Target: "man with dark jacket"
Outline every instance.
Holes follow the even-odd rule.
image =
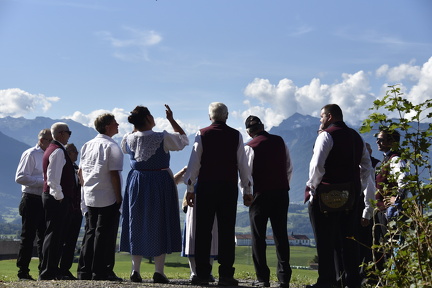
[[[244,189],[244,194],[250,194],[252,181],[244,149],[241,133],[225,124],[228,117],[228,109],[223,103],[215,102],[209,105],[209,117],[212,123],[211,125],[198,131],[189,162],[184,178],[188,188],[186,199],[189,206],[193,206],[196,200],[196,228],[195,253],[197,277],[191,283],[195,285],[208,285],[212,267],[209,262],[212,235],[211,233],[215,217],[217,217],[218,227],[218,247],[219,277],[218,286],[238,286],[238,281],[233,278],[235,268],[233,266],[235,258],[235,227],[238,192],[238,176],[240,172],[241,185]],[[194,187],[196,183],[196,191]]]
[[[249,212],[252,236],[252,253],[257,279],[252,285],[262,287],[270,287],[270,272],[266,258],[266,239],[267,223],[270,218],[270,220],[276,247],[276,251],[278,260],[277,271],[277,275],[279,282],[279,287],[284,288],[288,288],[292,272],[290,265],[290,250],[287,229],[287,218],[289,202],[289,184],[292,174],[293,168],[288,148],[283,139],[279,136],[270,134],[264,130],[264,126],[259,118],[255,116],[249,116],[245,122],[247,132],[252,139],[245,146],[245,151],[248,158],[248,163],[251,170],[254,183],[253,192],[253,197],[247,196],[253,199],[245,199],[245,205],[250,206]],[[251,203],[246,200],[253,200]]]
[[[357,222],[366,227],[372,215],[370,200],[374,198],[374,185],[371,175],[371,160],[363,140],[359,134],[344,123],[342,111],[337,104],[328,104],[321,109],[320,119],[322,132],[318,136],[315,143],[309,171],[309,179],[306,184],[306,200],[310,200],[309,205],[310,220],[314,231],[318,257],[318,279],[316,284],[305,286],[309,288],[329,288],[335,286],[338,281],[342,281],[344,286],[349,288],[360,287],[361,281],[358,264],[358,244],[351,239],[356,233]],[[320,188],[323,183],[337,184],[351,181],[354,186],[354,204],[352,209],[348,211],[332,212],[325,213],[320,210]],[[357,213],[356,209],[359,205],[360,194],[367,188],[363,213]],[[344,272],[339,276],[339,271]]]
[[[73,164],[66,151],[65,147],[72,133],[66,123],[58,122],[52,125],[51,132],[54,139],[45,151],[43,158],[44,186],[42,196],[43,205],[45,212],[46,229],[43,247],[43,259],[40,271],[39,280],[54,280],[60,278],[59,266],[60,256],[60,247],[63,242],[63,233],[65,226],[65,221],[67,216],[69,203],[72,199],[76,184],[75,171]]]

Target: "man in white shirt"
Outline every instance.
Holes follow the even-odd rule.
[[[359,268],[359,259],[357,242],[348,238],[356,235],[358,224],[367,226],[372,215],[370,202],[374,194],[374,184],[371,177],[371,160],[363,140],[357,132],[347,126],[343,121],[342,111],[337,104],[327,104],[321,110],[320,119],[322,131],[318,136],[315,143],[309,171],[309,179],[306,184],[306,200],[310,200],[309,205],[310,220],[314,231],[319,262],[317,284],[306,285],[306,288],[326,288],[339,285],[338,281],[342,281],[345,288],[360,287],[361,279]],[[354,205],[351,210],[324,213],[320,209],[319,199],[320,195],[320,186],[324,183],[337,184],[350,181],[354,186]],[[359,205],[359,201],[362,192],[365,193],[365,208],[361,216],[356,210]]]
[[[66,123],[60,122],[52,124],[51,133],[54,140],[50,144],[44,153],[43,159],[44,184],[42,198],[45,215],[46,228],[43,246],[43,259],[38,280],[53,280],[61,278],[59,269],[60,251],[60,247],[63,242],[63,232],[70,202],[76,187],[75,172],[72,162],[67,154],[64,145],[66,145],[72,133]]]
[[[34,240],[37,234],[37,250],[39,258],[39,270],[42,260],[42,246],[44,238],[45,228],[45,222],[41,196],[43,188],[43,175],[42,160],[44,152],[52,140],[50,129],[44,129],[39,132],[37,145],[23,152],[17,168],[15,179],[17,183],[22,185],[22,198],[19,207],[19,212],[22,218],[22,227],[20,248],[17,260],[17,266],[19,269],[17,277],[21,280],[34,280],[29,273],[29,264],[32,256]]]
[[[218,227],[218,238],[219,286],[238,286],[238,281],[233,278],[235,268],[233,266],[235,258],[235,224],[237,207],[238,187],[238,175],[240,175],[240,182],[245,194],[251,194],[251,187],[253,183],[244,148],[242,136],[238,131],[226,125],[228,114],[228,109],[223,103],[215,102],[209,105],[209,117],[212,123],[211,125],[198,131],[184,178],[188,188],[186,198],[188,205],[193,206],[197,201],[195,252],[197,278],[192,279],[192,285],[208,285],[212,267],[209,262],[211,241],[211,233],[215,217],[217,217]]]
[[[80,261],[83,265],[79,267],[78,278],[82,280],[120,280],[120,278],[114,277],[110,277],[110,270],[108,260],[114,256],[115,250],[112,244],[113,240],[117,237],[117,229],[113,232],[113,227],[118,227],[119,215],[119,210],[122,202],[121,187],[121,173],[123,165],[123,155],[119,146],[111,137],[118,133],[118,124],[112,114],[102,114],[95,119],[95,127],[99,134],[93,139],[84,144],[81,150],[80,167],[79,172],[83,179],[84,199],[86,205],[88,209],[88,220],[89,227],[84,237],[86,243],[81,252]]]

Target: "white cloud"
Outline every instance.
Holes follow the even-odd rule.
[[[385,77],[390,84],[384,83],[375,94],[370,84],[372,74],[361,71],[351,74],[343,73],[341,83],[323,84],[319,78],[312,79],[310,83],[301,87],[295,85],[291,79],[281,79],[277,85],[272,84],[268,79],[255,78],[244,90],[245,99],[243,103],[246,107],[244,111],[236,112],[235,116],[244,119],[251,114],[260,117],[267,129],[277,126],[284,120],[296,112],[305,115],[319,116],[320,111],[323,106],[330,103],[338,104],[342,108],[345,121],[351,124],[358,124],[365,119],[373,112],[369,110],[373,105],[373,101],[378,98],[382,98],[386,93],[388,86],[397,84],[406,99],[415,104],[422,103],[431,98],[432,92],[432,57],[421,66],[414,65],[414,60],[394,67],[384,64],[375,71],[376,78]],[[396,114],[385,111],[388,117],[400,117]],[[401,80],[405,83],[397,83]],[[426,116],[426,112],[421,115]]]
[[[389,82],[395,83],[400,82],[406,80],[413,82],[418,81],[421,75],[421,67],[413,65],[416,61],[412,60],[408,63],[404,63],[390,69],[388,65],[383,65],[377,69],[376,73],[377,77],[386,77]]]
[[[113,36],[112,32],[106,31],[98,32],[98,35],[102,37],[103,39],[108,41],[115,50],[113,54],[115,57],[125,61],[142,60],[149,61],[148,52],[148,48],[155,45],[159,44],[162,40],[162,36],[154,30],[141,30],[126,26],[122,28],[126,32],[126,36],[122,38]]]
[[[104,113],[110,113],[114,115],[116,120],[119,125],[119,134],[113,137],[121,137],[125,134],[133,130],[133,125],[128,122],[128,117],[130,113],[121,108],[115,108],[111,111],[102,109],[93,111],[88,114],[83,113],[78,111],[74,112],[71,116],[65,116],[61,118],[70,119],[82,124],[85,126],[94,128],[94,120],[100,115]],[[159,117],[155,117],[155,122],[156,126],[152,129],[155,131],[161,131],[165,130],[169,132],[174,132],[168,120],[164,118]],[[177,120],[178,124],[182,127],[187,135],[194,133],[199,129],[196,125],[182,123],[181,121]]]
[[[376,74],[379,77],[386,77],[386,80],[390,82],[382,85],[380,95],[385,95],[389,85],[397,85],[404,97],[415,105],[422,103],[431,98],[432,92],[432,56],[428,61],[421,66],[413,64],[416,62],[413,60],[406,64],[402,64],[398,66],[391,68],[387,65],[383,65],[377,69]],[[398,113],[394,112],[395,113],[387,113],[389,117],[399,117]],[[422,112],[423,117],[432,110],[430,109]],[[405,115],[408,119],[411,115]],[[405,79],[405,83],[401,82]]]
[[[362,71],[352,74],[342,74],[343,82],[329,85],[321,83],[320,79],[315,78],[311,80],[310,84],[302,87],[297,87],[291,79],[283,79],[279,81],[278,85],[271,84],[269,80],[256,78],[246,88],[244,92],[245,96],[253,100],[243,101],[247,109],[240,113],[244,119],[250,114],[254,114],[262,119],[268,129],[274,126],[278,126],[282,121],[296,112],[306,115],[319,116],[320,111],[323,106],[330,103],[335,103],[341,106],[344,112],[344,120],[350,123],[357,123],[362,120],[367,116],[368,110],[375,98],[370,92],[370,88],[368,75]],[[254,104],[256,99],[259,103]]]
[[[424,101],[432,99],[432,56],[422,67],[420,71],[419,80],[411,89],[406,97],[414,104],[424,103]],[[431,112],[432,109],[428,109],[427,112]],[[422,113],[423,117],[427,114],[426,113]]]
[[[12,116],[13,117],[20,117],[32,112],[40,112],[41,114],[45,112],[51,108],[52,102],[56,102],[61,98],[55,97],[47,97],[42,94],[32,94],[22,90],[18,88],[12,88],[10,89],[0,90],[0,117]]]

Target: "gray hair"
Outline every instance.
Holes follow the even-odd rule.
[[[55,122],[51,127],[52,138],[57,140],[57,136],[59,132],[64,131],[69,129],[68,125],[66,123],[62,122]]]
[[[228,116],[228,109],[226,105],[220,102],[214,102],[209,105],[209,118],[215,121],[221,121],[225,122],[227,120]]]
[[[38,136],[38,140],[42,139],[43,138],[48,134],[51,135],[51,130],[47,128],[46,129],[42,129],[39,133]]]

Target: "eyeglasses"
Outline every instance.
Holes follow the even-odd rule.
[[[383,138],[377,138],[376,142],[380,142],[381,143],[385,141],[387,139]]]
[[[64,130],[66,131],[60,131],[59,133],[67,132],[65,133],[69,134],[70,137],[72,133],[72,131],[68,131]]]

